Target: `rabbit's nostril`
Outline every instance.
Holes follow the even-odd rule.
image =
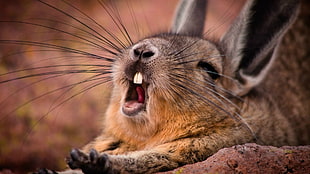
[[[153,51],[141,49],[134,49],[133,52],[134,52],[134,56],[140,58],[149,58],[153,56],[154,56],[155,53]]]
[[[158,49],[153,43],[154,41],[146,39],[146,40],[140,42],[133,46],[130,51],[130,56],[134,61],[145,59],[142,61],[149,61],[157,58],[159,54],[159,50]]]
[[[134,49],[134,54],[136,57],[140,57],[140,55],[141,53],[139,49]]]
[[[145,51],[147,52],[142,52],[142,58],[147,58],[152,57],[155,53],[151,51]]]

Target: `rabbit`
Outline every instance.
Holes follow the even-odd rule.
[[[309,35],[309,16],[299,0],[279,0],[275,1],[261,0],[248,0],[239,15],[228,30],[220,40],[216,41],[205,38],[203,33],[207,0],[180,0],[170,32],[159,34],[144,38],[128,47],[124,48],[115,56],[112,68],[113,88],[109,106],[105,114],[102,133],[94,140],[81,149],[73,149],[67,159],[70,170],[59,172],[43,169],[36,173],[84,173],[88,174],[107,173],[151,173],[170,170],[184,165],[203,161],[222,148],[240,144],[254,142],[260,144],[277,146],[310,144],[310,82]]]

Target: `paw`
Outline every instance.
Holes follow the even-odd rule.
[[[58,173],[52,170],[44,169],[40,169],[36,172],[33,172],[33,174],[58,174]]]
[[[93,149],[90,151],[89,155],[86,154],[77,149],[73,149],[70,153],[70,157],[67,159],[67,163],[71,169],[80,169],[86,174],[90,174],[109,173],[114,173],[111,169],[110,160],[109,162],[108,155],[105,154],[99,155],[97,151]]]

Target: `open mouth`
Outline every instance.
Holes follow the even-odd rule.
[[[123,103],[122,109],[123,113],[128,116],[134,116],[138,114],[140,112],[144,110],[145,110],[146,104],[146,98],[147,98],[146,94],[146,90],[147,86],[143,81],[143,77],[141,73],[139,72],[137,72],[134,77],[133,81],[130,84],[130,86],[127,92],[124,104]]]

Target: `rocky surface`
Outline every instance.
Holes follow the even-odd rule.
[[[286,173],[310,174],[310,145],[306,146],[284,146],[279,148],[271,146],[262,146],[252,143],[251,144],[239,145],[234,146],[229,148],[224,148],[218,151],[217,153],[210,157],[205,161],[189,165],[184,166],[168,172],[163,172],[159,174],[205,174],[226,173],[224,174],[236,173],[240,174],[245,173]],[[0,174],[16,174],[10,170],[0,170]]]
[[[239,145],[228,148],[221,149],[217,153],[210,157],[205,161],[189,165],[184,166],[169,172],[165,172],[162,174],[175,174],[188,173],[195,174],[218,173],[310,173],[310,146],[286,146],[279,148],[271,146],[261,146],[253,143],[251,144]]]

